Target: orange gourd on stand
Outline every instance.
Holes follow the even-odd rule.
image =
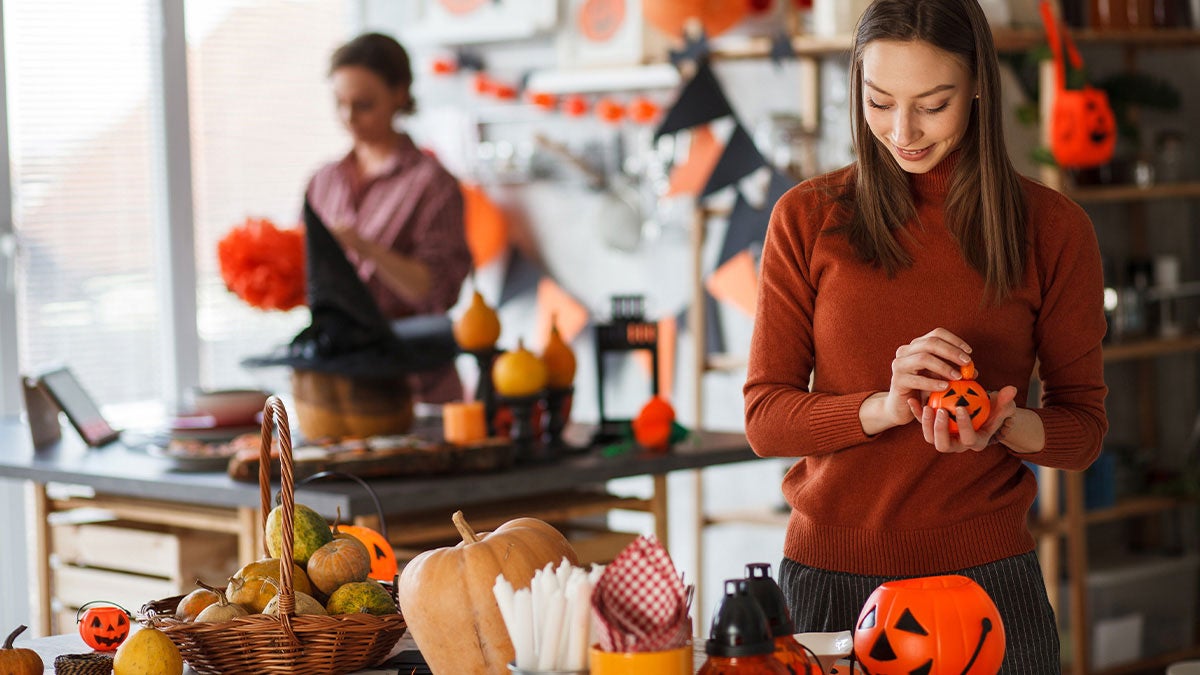
[[[475,533],[460,510],[451,517],[463,541],[459,545],[430,550],[419,555],[405,566],[397,585],[399,604],[414,640],[434,673],[505,673],[506,664],[515,658],[514,649],[493,593],[493,586],[501,573],[515,589],[528,588],[536,571],[551,563],[557,566],[565,557],[572,565],[579,564],[576,553],[564,536],[548,523],[532,518],[519,518],[506,522],[491,533]]]
[[[467,309],[452,326],[453,334],[457,344],[465,351],[478,351],[490,349],[494,346],[501,332],[501,327],[497,314],[493,308],[488,305],[477,289],[473,292],[471,302]]]
[[[0,673],[15,675],[41,675],[44,671],[44,665],[39,655],[34,650],[22,648],[14,648],[13,644],[16,637],[28,628],[22,624],[8,636],[0,650]]]
[[[940,408],[949,412],[949,431],[956,434],[960,430],[956,420],[956,408],[965,407],[971,418],[973,428],[977,430],[985,424],[990,414],[990,399],[986,390],[974,379],[977,375],[973,362],[969,362],[960,369],[963,378],[950,383],[946,390],[930,394],[927,405],[936,410]]]
[[[552,318],[550,333],[541,357],[547,372],[547,386],[559,389],[565,389],[572,385],[577,365],[575,356],[570,347],[562,337]]]
[[[864,605],[856,624],[853,638],[854,654],[869,673],[901,673],[920,672],[930,675],[993,675],[998,672],[1005,654],[1005,631],[997,608],[983,588],[969,578],[957,574],[885,582],[875,590]]]
[[[510,398],[517,398],[531,396],[540,392],[547,385],[547,370],[542,360],[524,347],[522,340],[518,340],[517,349],[505,353],[496,358],[492,371],[492,378],[497,394]]]
[[[635,440],[642,446],[648,449],[659,451],[666,450],[670,444],[670,438],[675,417],[675,411],[668,401],[661,396],[655,395],[643,406],[631,424]]]

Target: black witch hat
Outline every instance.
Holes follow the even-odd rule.
[[[390,378],[436,368],[451,363],[457,353],[449,318],[421,316],[390,322],[386,319],[339,244],[306,199],[304,209],[306,233],[307,298],[312,320],[290,343],[266,355],[247,358],[241,363],[248,367],[287,365],[295,368],[369,379]]]

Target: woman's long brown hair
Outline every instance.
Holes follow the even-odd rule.
[[[1007,298],[1021,282],[1025,267],[1026,209],[1019,177],[1007,154],[1002,128],[1001,89],[997,59],[990,28],[977,0],[876,0],[866,9],[857,26],[850,68],[852,136],[858,164],[852,198],[853,216],[845,230],[855,251],[865,260],[882,267],[890,276],[911,264],[911,258],[896,235],[916,216],[907,176],[890,153],[871,133],[863,112],[863,50],[874,40],[922,41],[960,58],[974,76],[978,94],[950,184],[944,219],[957,240],[968,263],[981,274],[994,299]]]

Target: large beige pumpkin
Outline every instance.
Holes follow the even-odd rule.
[[[535,518],[519,518],[506,522],[491,533],[475,534],[459,510],[452,519],[464,541],[454,546],[425,551],[406,565],[399,579],[397,591],[401,611],[420,650],[433,672],[460,675],[488,675],[506,672],[506,664],[515,658],[514,650],[493,594],[493,585],[501,572],[515,589],[528,588],[535,572],[550,562],[557,566],[564,557],[574,564],[578,562],[576,553],[563,535],[551,525]]]

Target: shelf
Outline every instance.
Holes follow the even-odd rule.
[[[1066,194],[1074,200],[1083,203],[1123,202],[1144,201],[1178,198],[1200,198],[1200,182],[1184,182],[1141,187],[1134,185],[1101,186],[1093,187],[1074,187],[1067,190]]]
[[[1108,363],[1166,355],[1200,351],[1200,335],[1191,335],[1178,338],[1166,339],[1151,339],[1105,345],[1103,351],[1103,361]]]
[[[748,356],[737,354],[710,354],[706,360],[705,367],[706,371],[711,372],[730,372],[745,369],[748,365]]]
[[[680,74],[672,65],[663,63],[624,67],[541,71],[531,74],[527,86],[529,90],[554,94],[584,92],[588,93],[656,89],[669,89],[677,86],[680,81]]]
[[[1087,525],[1118,521],[1124,519],[1146,516],[1170,510],[1191,503],[1188,498],[1154,496],[1139,496],[1122,500],[1112,507],[1087,511],[1084,516],[1084,521]],[[1065,534],[1067,527],[1065,519],[1060,518],[1054,522],[1040,521],[1031,524],[1032,533],[1038,537],[1055,534]]]
[[[1200,30],[1184,29],[1109,31],[1084,30],[1071,32],[1072,37],[1080,44],[1137,46],[1144,47],[1176,47],[1200,45]],[[833,36],[800,35],[792,38],[792,47],[797,56],[814,57],[847,54],[852,49],[853,35],[846,34]],[[1041,29],[1027,28],[1005,28],[993,30],[993,38],[996,49],[1001,52],[1018,52],[1034,48],[1046,43],[1045,33]],[[757,37],[723,45],[718,39],[713,46],[713,57],[724,60],[754,59],[769,57],[771,50],[771,38]]]

